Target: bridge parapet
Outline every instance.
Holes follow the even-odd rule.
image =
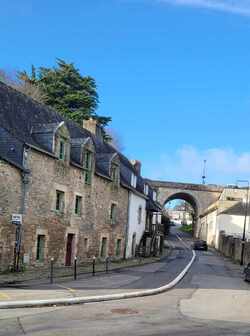
[[[217,192],[222,192],[224,188],[223,186],[219,185],[212,184],[210,185],[197,184],[187,183],[178,182],[164,181],[151,180],[147,180],[149,184],[153,187],[158,188],[168,188],[173,189],[192,190],[200,191]]]

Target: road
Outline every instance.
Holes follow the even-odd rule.
[[[144,298],[61,307],[4,310],[0,311],[0,336],[25,335],[35,336],[42,335],[64,336],[87,335],[95,336],[100,335],[118,336],[137,335],[164,336],[178,335],[187,336],[192,335],[196,336],[219,335],[250,335],[250,284],[245,283],[242,279],[241,268],[220,256],[215,252],[210,251],[206,252],[197,252],[197,258],[188,274],[175,288],[162,294]],[[143,266],[140,270],[130,268],[129,275],[135,280],[122,286],[127,290],[142,288],[154,288],[170,281],[191,258],[190,250],[180,243],[173,232],[171,239],[174,249],[170,257],[164,259],[157,267],[153,265],[149,268]],[[183,239],[190,244],[188,237],[182,234]],[[111,286],[106,291],[112,290]],[[128,276],[128,271],[120,271],[125,272]],[[141,276],[144,271],[145,276]]]

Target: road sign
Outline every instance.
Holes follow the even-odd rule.
[[[22,215],[20,214],[12,214],[12,224],[19,225],[23,224],[22,223]]]

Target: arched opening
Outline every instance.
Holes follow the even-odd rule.
[[[181,230],[192,233],[194,229],[198,215],[198,207],[197,202],[192,195],[186,193],[177,193],[172,195],[165,201],[164,208],[166,216],[169,218],[171,225],[178,226]]]

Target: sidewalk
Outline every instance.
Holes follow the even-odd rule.
[[[29,300],[42,300],[64,298],[71,298],[87,296],[126,293],[131,293],[143,289],[153,289],[164,285],[175,278],[183,269],[187,263],[186,259],[179,259],[177,264],[173,262],[180,253],[183,253],[183,246],[180,251],[177,242],[174,250],[172,247],[173,252],[169,255],[169,249],[166,250],[166,255],[161,258],[146,259],[146,264],[142,263],[139,265],[134,262],[127,262],[126,267],[114,269],[108,273],[103,272],[97,273],[94,277],[91,273],[78,275],[77,280],[73,280],[72,277],[60,278],[55,279],[53,284],[49,283],[48,279],[23,281],[18,283],[6,285],[0,288],[0,302],[5,302]],[[187,258],[190,259],[190,254]]]
[[[6,273],[0,273],[0,288],[7,286],[11,284],[16,284],[29,282],[33,281],[39,283],[48,283],[50,276],[50,267],[49,265],[45,268],[38,268],[21,272],[14,273],[10,272]],[[127,260],[113,261],[109,264],[109,270],[111,271],[120,269],[128,267],[132,267],[140,265],[148,264],[156,262],[160,260],[160,257],[151,257],[149,258],[139,258]],[[63,267],[54,266],[54,277],[56,282],[65,281],[65,278],[72,278],[74,275],[74,265],[69,267],[61,266]],[[77,265],[77,274],[81,275],[84,274],[92,274],[93,267],[91,262],[89,262],[84,265]],[[106,272],[106,267],[105,262],[96,262],[95,269],[96,273],[102,272]]]

